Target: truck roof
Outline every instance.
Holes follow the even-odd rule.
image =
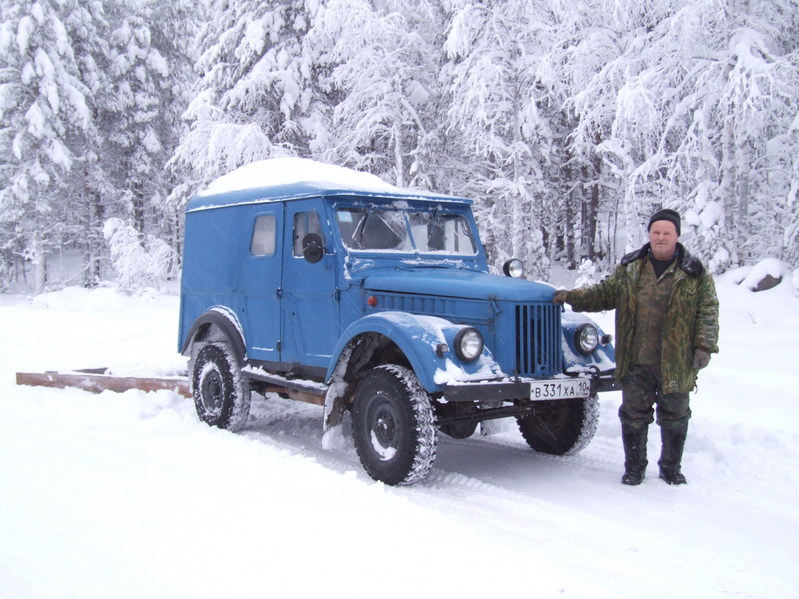
[[[424,191],[400,188],[389,184],[370,174],[301,158],[277,158],[248,164],[220,177],[189,201],[186,208],[187,212],[235,205],[281,201],[313,197],[358,196],[378,199],[425,200],[463,204],[471,204],[472,200]]]

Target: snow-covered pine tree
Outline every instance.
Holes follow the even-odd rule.
[[[320,3],[313,0],[303,2],[252,0],[233,2],[213,0],[208,8],[209,18],[197,36],[198,60],[195,67],[198,78],[190,105],[184,115],[190,127],[173,156],[169,166],[183,183],[177,186],[169,197],[173,205],[180,207],[198,190],[218,176],[252,161],[285,155],[310,155],[325,151],[329,138],[329,105],[326,100],[327,91],[319,86],[320,50],[306,43],[305,37],[320,9]]]
[[[177,128],[177,107],[173,88],[175,84],[168,59],[154,43],[152,25],[145,17],[150,16],[154,22],[159,22],[146,12],[147,4],[127,1],[114,2],[108,17],[111,22],[108,86],[100,107],[100,117],[105,135],[104,162],[114,184],[117,198],[121,203],[114,212],[118,215],[129,214],[133,224],[141,234],[151,227],[157,227],[160,217],[156,209],[166,196],[163,172]]]
[[[730,192],[723,200],[726,206],[725,217],[734,214],[733,220],[725,222],[727,246],[735,264],[752,263],[766,256],[789,256],[786,250],[791,244],[791,228],[798,218],[796,204],[791,202],[791,189],[796,179],[794,164],[799,154],[799,137],[796,132],[797,102],[799,95],[799,6],[795,0],[730,0],[727,35],[723,39],[727,49],[722,59],[727,63],[718,112],[729,126],[725,130],[728,151],[722,157],[733,166],[723,169],[726,176],[722,186]],[[793,245],[797,243],[794,232]]]
[[[659,15],[668,8],[669,2],[640,2],[629,0],[584,2],[577,5],[563,0],[554,0],[548,4],[552,12],[552,32],[546,52],[541,61],[540,78],[549,95],[562,104],[562,118],[567,124],[568,134],[559,145],[567,159],[567,187],[579,203],[574,207],[572,198],[567,201],[567,215],[573,212],[579,254],[613,263],[626,248],[638,244],[642,209],[637,205],[638,197],[632,197],[632,202],[624,203],[620,184],[632,166],[628,148],[611,139],[618,93],[629,75],[638,73],[640,52]],[[619,249],[616,244],[618,219],[632,235]]]
[[[86,266],[85,285],[97,280],[109,249],[100,246],[100,225],[111,217],[130,221],[179,247],[179,210],[189,195],[218,175],[251,160],[286,154],[310,156],[371,170],[394,182],[473,197],[493,265],[513,253],[545,275],[547,257],[574,265],[584,256],[606,266],[643,239],[645,221],[653,209],[667,205],[683,212],[685,241],[702,255],[714,271],[771,254],[799,266],[799,13],[795,0],[551,0],[523,1],[431,0],[208,0],[190,5],[187,0],[0,0],[0,277],[24,277],[33,263],[37,289],[45,285],[47,256],[66,248],[81,248]],[[175,118],[186,104],[181,95],[190,77],[196,78],[185,134]],[[206,23],[191,45],[183,41],[198,17]],[[186,51],[197,51],[196,74],[187,72]],[[172,154],[168,178],[159,164]],[[167,206],[159,199],[171,188]]]
[[[788,264],[795,266],[799,263],[799,151],[794,151],[790,183],[785,201],[786,222],[781,257]],[[795,143],[799,145],[799,111],[790,128],[790,134]],[[797,293],[799,293],[799,285],[797,285]],[[799,266],[795,272],[799,273]]]
[[[338,94],[333,116],[332,146],[325,159],[376,174],[396,185],[433,187],[435,179],[432,174],[436,162],[429,151],[430,145],[436,143],[436,103],[437,49],[434,45],[440,15],[427,0],[403,0],[368,2],[364,0],[332,0],[321,13],[309,38],[312,44],[329,48],[333,64],[331,80]]]
[[[0,27],[0,117],[5,137],[10,140],[10,151],[2,152],[4,185],[0,192],[0,219],[10,236],[3,244],[18,258],[33,264],[35,292],[42,292],[47,280],[47,256],[62,246],[67,234],[63,197],[70,188],[70,175],[87,144],[86,137],[92,125],[90,102],[86,99],[90,92],[80,79],[80,72],[64,20],[77,8],[77,0],[38,0],[34,2],[14,3],[3,6],[3,21]]]
[[[109,5],[114,28],[111,38],[110,71],[112,80],[103,102],[104,115],[103,124],[109,140],[106,167],[111,171],[116,187],[114,198],[119,204],[111,214],[132,221],[145,240],[154,235],[164,239],[172,248],[179,249],[182,236],[182,213],[166,198],[179,182],[165,165],[174,152],[184,131],[182,115],[190,99],[189,90],[194,80],[192,65],[195,59],[193,41],[199,26],[199,19],[205,17],[202,6],[188,0],[175,0],[165,3],[154,0],[105,0]]]
[[[152,23],[153,43],[167,59],[170,66],[170,86],[162,91],[163,102],[171,109],[169,116],[170,127],[164,138],[164,142],[169,151],[167,158],[171,158],[188,128],[183,118],[183,114],[191,99],[191,89],[195,81],[194,64],[197,58],[194,41],[201,22],[206,18],[205,2],[199,3],[193,0],[174,0],[168,3],[155,1],[151,5],[149,21]],[[174,177],[175,173],[164,165],[162,173],[166,193],[159,198],[158,211],[164,214],[163,237],[176,252],[179,258],[182,245],[184,217],[182,210],[169,201],[169,195],[174,188],[183,183],[182,179]]]
[[[98,98],[102,96],[108,85],[107,66],[109,26],[105,16],[105,6],[103,0],[85,0],[71,5],[71,11],[65,15],[64,23],[75,54],[79,77],[88,90],[87,99],[92,117],[91,126],[81,140],[81,146],[74,148],[76,160],[72,170],[70,190],[62,195],[66,221],[71,223],[70,241],[81,250],[83,264],[82,282],[86,287],[96,286],[104,274],[102,267],[108,257],[102,238],[102,230],[108,198],[113,196],[114,189],[103,167],[102,156],[103,133],[98,126]]]
[[[103,234],[108,243],[112,263],[117,274],[117,281],[122,289],[133,292],[157,286],[160,282],[176,276],[178,263],[176,253],[165,241],[152,235],[143,235],[133,226],[118,218],[109,218],[104,225]]]
[[[625,1],[609,2],[598,1],[575,4],[564,0],[552,0],[546,4],[551,12],[549,42],[541,59],[538,76],[550,109],[562,171],[549,179],[551,183],[557,182],[562,190],[558,212],[562,214],[563,242],[568,265],[573,266],[579,257],[610,264],[617,258],[616,233],[621,210],[617,179],[612,172],[620,165],[608,164],[603,160],[602,145],[610,135],[614,111],[615,94],[629,70],[634,70],[635,53],[640,46],[640,34],[647,24],[634,22],[630,3]]]
[[[653,209],[663,206],[674,208],[686,215],[684,234],[695,236],[690,240],[715,273],[757,256],[779,253],[782,224],[775,235],[774,223],[784,223],[788,215],[780,214],[780,202],[773,197],[788,198],[792,153],[797,149],[788,132],[796,111],[795,99],[799,93],[795,55],[797,39],[796,16],[787,36],[780,14],[791,15],[790,0],[765,3],[745,2],[706,0],[695,0],[653,6],[638,17],[648,24],[632,62],[615,94],[611,136],[601,145],[606,163],[616,167],[616,173],[625,188],[624,209],[628,248],[639,244],[643,221]]]
[[[479,200],[476,211],[489,251],[490,260],[495,266],[515,255],[527,264],[534,278],[548,278],[550,265],[545,243],[552,228],[550,219],[555,195],[545,179],[554,154],[551,131],[540,110],[536,75],[547,29],[542,22],[543,14],[539,3],[520,0],[478,2],[470,0],[451,2],[451,19],[444,48],[447,54],[447,93],[451,100],[448,116],[448,127],[458,133],[458,142],[463,146],[465,193]]]
[[[15,162],[11,148],[15,133],[6,117],[7,112],[14,104],[12,89],[16,74],[15,70],[8,68],[10,61],[8,57],[0,57],[0,190],[4,189],[9,186]],[[5,210],[0,202],[0,292],[5,291],[10,283],[16,278],[16,270],[20,262],[16,257],[20,254],[16,245],[19,240],[15,238],[13,221],[4,215]],[[12,7],[11,0],[0,0],[0,14],[3,18],[0,22],[0,52],[4,54],[10,51],[14,36],[13,21],[7,18],[11,13]]]

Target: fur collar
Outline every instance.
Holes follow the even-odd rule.
[[[678,267],[682,269],[689,277],[695,278],[699,278],[704,275],[705,269],[700,260],[689,252],[686,249],[682,244],[677,243],[677,259]],[[624,266],[641,259],[647,257],[650,249],[650,244],[646,243],[643,247],[626,255],[622,258],[621,263]]]

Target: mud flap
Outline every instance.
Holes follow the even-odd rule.
[[[349,385],[343,381],[338,381],[331,384],[328,389],[325,398],[324,411],[322,447],[327,450],[343,448],[344,443],[344,436],[342,428],[343,416],[347,406],[346,396]]]

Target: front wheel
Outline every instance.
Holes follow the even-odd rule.
[[[588,445],[596,432],[599,410],[597,397],[594,395],[584,399],[572,399],[537,403],[531,413],[517,418],[518,425],[523,437],[531,448],[538,452],[556,455],[569,455],[577,453]]]
[[[196,410],[200,419],[210,425],[236,432],[244,427],[249,414],[251,394],[248,382],[241,375],[238,362],[227,345],[214,343],[203,346],[193,363],[192,376],[192,387]]]
[[[373,478],[389,485],[406,485],[413,484],[427,475],[435,458],[437,445],[437,432],[434,421],[434,414],[430,399],[411,370],[395,365],[384,365],[372,369],[358,385],[352,409],[353,438],[359,458],[366,472]]]

